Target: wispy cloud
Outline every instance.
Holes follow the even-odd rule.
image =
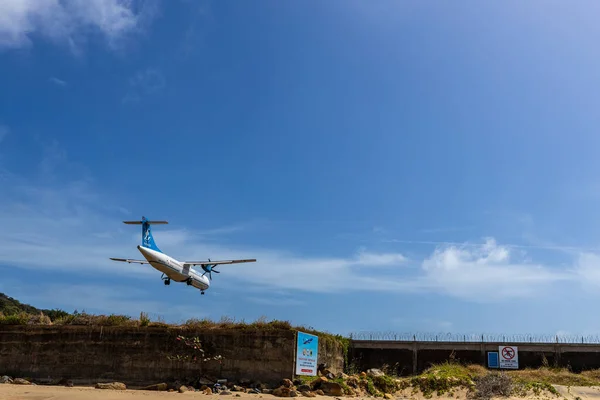
[[[161,71],[155,68],[147,68],[147,69],[139,71],[132,77],[129,80],[129,85],[128,90],[122,101],[124,103],[129,103],[138,102],[142,97],[154,94],[163,89],[166,85],[166,81]]]
[[[540,288],[552,283],[575,279],[573,275],[563,271],[557,271],[540,264],[527,262],[522,255],[517,254],[516,260],[512,258],[513,254],[508,247],[498,245],[493,238],[487,238],[484,244],[477,247],[460,247],[452,245],[444,247],[436,248],[433,254],[424,260],[422,266],[429,285],[434,288],[457,297],[468,298],[477,298],[483,300],[506,298],[536,296]]]
[[[257,264],[222,265],[214,287],[225,285],[233,291],[250,287],[264,289],[259,296],[254,295],[253,301],[261,301],[265,293],[279,293],[288,299],[291,292],[340,293],[351,291],[369,292],[435,293],[476,301],[494,301],[536,295],[558,283],[571,282],[600,282],[596,267],[600,262],[598,253],[582,254],[569,270],[529,261],[525,249],[498,244],[494,238],[487,238],[481,243],[437,243],[434,250],[426,256],[416,259],[394,251],[374,251],[364,248],[349,251],[349,256],[309,256],[276,248],[214,243],[205,238],[206,231],[183,227],[166,228],[155,229],[155,237],[160,248],[182,260],[257,258]],[[92,273],[101,278],[134,276],[138,284],[143,281],[160,283],[158,272],[147,266],[112,262],[109,257],[141,257],[135,248],[140,241],[140,233],[121,223],[123,206],[116,196],[104,193],[93,179],[67,179],[59,173],[61,165],[69,162],[67,154],[54,144],[47,151],[41,162],[41,170],[54,179],[31,180],[12,175],[7,185],[10,190],[0,192],[0,217],[4,223],[0,234],[0,264],[27,269],[33,268],[51,271],[67,271],[74,276]],[[234,232],[231,226],[207,232]]]
[[[68,46],[73,50],[91,34],[99,33],[110,48],[117,48],[128,35],[141,32],[144,26],[155,17],[157,4],[155,0],[5,0],[0,3],[0,49],[18,49],[27,48],[32,45],[32,35],[42,37],[54,43]]]
[[[281,307],[300,306],[305,304],[304,302],[292,298],[286,297],[282,298],[272,297],[264,297],[250,296],[245,298],[246,300],[256,304],[274,306]]]
[[[471,226],[465,226],[463,227],[446,227],[428,228],[424,228],[419,231],[422,233],[444,233],[460,231],[469,230],[475,228]]]
[[[159,318],[169,322],[181,322],[190,318],[201,318],[209,316],[209,313],[190,304],[174,304],[154,299],[150,290],[140,288],[125,284],[104,285],[83,283],[71,284],[46,284],[33,291],[21,281],[0,282],[0,292],[10,293],[14,297],[23,302],[42,308],[58,308],[70,312],[75,310],[98,314],[109,313],[128,315],[136,318],[143,311],[155,320]]]
[[[49,80],[50,82],[62,87],[66,86],[67,85],[66,81],[60,79],[55,77],[50,77]]]

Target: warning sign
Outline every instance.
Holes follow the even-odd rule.
[[[515,346],[499,346],[499,367],[502,369],[518,369],[518,348]]]

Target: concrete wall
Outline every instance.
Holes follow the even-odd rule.
[[[91,383],[117,380],[132,386],[140,386],[177,379],[196,379],[202,376],[214,379],[225,378],[234,381],[247,380],[277,385],[283,378],[292,378],[294,374],[295,332],[290,330],[274,331],[212,330],[182,330],[162,327],[42,326],[0,325],[0,374],[41,379],[70,379],[77,383]],[[212,361],[204,365],[172,361],[166,357],[186,350],[176,339],[178,334],[189,336],[199,336],[206,350],[223,355],[224,359],[222,364]],[[334,348],[322,342],[323,350],[319,362],[327,362],[337,370],[341,370],[340,359]]]
[[[356,340],[352,342],[349,354],[350,362],[363,370],[370,368],[380,368],[387,366],[396,373],[404,376],[421,372],[435,363],[444,362],[452,357],[457,361],[467,364],[474,364],[487,365],[487,353],[491,351],[497,352],[500,345],[513,345],[518,346],[519,368],[535,368],[543,366],[546,361],[551,366],[556,365],[570,368],[575,372],[600,368],[600,345],[588,344],[503,343],[419,342],[377,341],[360,341]]]

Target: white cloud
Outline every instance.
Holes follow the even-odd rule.
[[[600,255],[588,252],[585,252],[578,255],[577,259],[572,269],[573,273],[576,274],[583,283],[585,287],[593,291],[597,291],[598,287],[600,287]]]
[[[155,226],[154,232],[158,247],[181,260],[256,258],[258,263],[220,266],[221,275],[213,275],[213,290],[225,285],[232,290],[267,289],[264,293],[297,291],[328,293],[381,291],[411,293],[421,292],[446,294],[455,297],[485,301],[537,295],[552,284],[568,281],[594,281],[600,283],[600,255],[583,254],[571,270],[551,268],[545,265],[528,261],[522,253],[488,238],[481,244],[466,243],[462,246],[449,244],[439,246],[425,259],[411,260],[396,252],[374,252],[361,249],[347,257],[311,256],[293,253],[279,249],[217,244],[206,238],[210,231],[193,231],[185,227]],[[146,265],[126,264],[110,261],[109,257],[141,258],[135,246],[140,243],[140,230],[122,224],[123,208],[115,195],[103,193],[98,184],[87,177],[65,182],[58,177],[61,165],[68,162],[66,154],[54,145],[42,161],[44,176],[38,181],[27,181],[9,174],[4,182],[9,190],[0,192],[0,219],[4,222],[0,234],[0,264],[29,269],[63,270],[75,274],[95,274],[101,277],[132,277],[139,284],[161,285],[159,272]],[[229,228],[217,229],[212,233],[222,236]]]
[[[402,264],[407,261],[406,257],[401,254],[397,253],[373,253],[367,252],[363,249],[360,249],[357,258],[357,262],[358,264],[374,266],[393,266]]]
[[[487,238],[484,244],[479,247],[470,246],[461,248],[454,246],[438,247],[431,256],[423,261],[422,267],[429,285],[455,296],[468,298],[495,299],[507,297],[535,296],[540,286],[546,285],[554,282],[573,279],[573,276],[565,272],[557,272],[543,265],[527,262],[521,257],[517,260],[511,260],[511,250],[507,247],[499,246],[493,238]]]
[[[49,81],[59,86],[66,86],[66,81],[60,79],[55,77],[51,77],[50,79],[49,77]]]
[[[33,290],[22,282],[0,282],[0,292],[5,292],[22,302],[38,308],[58,308],[70,312],[75,310],[96,314],[108,314],[112,313],[131,316],[136,319],[143,311],[153,320],[160,318],[168,322],[181,322],[192,317],[197,318],[207,317],[209,313],[191,304],[174,304],[157,300],[152,296],[151,289],[145,289],[138,287],[132,287],[126,284],[104,285],[83,283],[71,284],[45,284]]]
[[[0,49],[18,49],[32,46],[32,36],[40,36],[55,43],[66,44],[73,49],[77,43],[90,33],[100,33],[108,45],[114,49],[126,36],[140,31],[145,24],[154,17],[156,1],[126,0],[3,0],[0,4]]]

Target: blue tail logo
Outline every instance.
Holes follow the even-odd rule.
[[[157,246],[155,242],[151,231],[150,222],[144,216],[142,219],[142,246],[156,251],[161,252],[161,250]]]

